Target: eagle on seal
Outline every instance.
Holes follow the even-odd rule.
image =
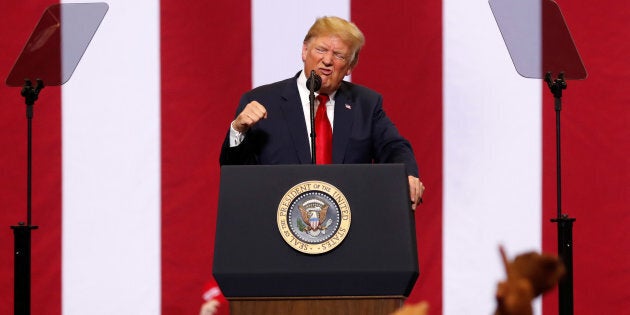
[[[320,226],[320,222],[323,222],[325,220],[329,206],[324,204],[319,210],[316,208],[309,208],[307,209],[301,205],[298,205],[301,215],[302,220],[307,226],[307,230],[317,230]]]

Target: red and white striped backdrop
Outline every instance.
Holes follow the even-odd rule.
[[[211,272],[219,173],[218,158],[220,146],[240,95],[253,86],[289,77],[299,70],[301,39],[316,16],[337,15],[353,20],[365,33],[367,42],[352,80],[383,93],[386,111],[412,143],[427,187],[425,202],[416,213],[421,274],[409,301],[429,300],[432,314],[491,314],[495,282],[503,276],[497,246],[504,243],[510,255],[526,250],[556,252],[556,226],[548,220],[555,217],[555,122],[552,97],[541,81],[521,78],[514,69],[486,0],[398,1],[237,1],[111,0],[110,9],[71,80],[62,87],[46,87],[35,106],[34,133],[33,223],[41,228],[33,232],[33,314],[196,314],[201,303],[201,291]],[[586,81],[570,81],[563,100],[563,209],[577,220],[574,227],[575,314],[623,314],[630,306],[630,294],[625,285],[630,280],[629,213],[629,84],[630,27],[625,16],[630,7],[627,1],[590,2],[559,0],[590,76]],[[13,236],[9,226],[25,220],[26,122],[19,89],[2,86],[0,92],[0,314],[11,313],[13,302]],[[49,0],[1,1],[0,73],[3,81]],[[557,314],[556,297],[552,294],[536,307],[541,314]]]

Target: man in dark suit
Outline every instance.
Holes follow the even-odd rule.
[[[323,105],[319,112],[331,125],[322,131],[317,127],[317,138],[332,131],[332,149],[317,149],[317,161],[351,164],[360,163],[404,163],[408,176],[412,209],[420,202],[425,187],[419,179],[418,168],[409,142],[401,136],[396,128],[383,111],[381,95],[365,87],[344,81],[344,77],[351,74],[358,61],[359,52],[364,42],[363,33],[352,23],[338,17],[323,17],[316,20],[304,39],[302,54],[305,69],[292,78],[256,88],[244,94],[240,101],[236,118],[232,123],[223,145],[220,158],[221,165],[232,164],[311,164],[309,92],[306,84],[308,75],[313,69],[321,78],[321,87],[318,92],[318,108]]]

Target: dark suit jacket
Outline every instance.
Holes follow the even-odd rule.
[[[244,94],[237,110],[237,116],[248,103],[255,100],[262,104],[267,109],[267,118],[260,121],[246,132],[244,141],[238,146],[229,148],[229,131],[223,144],[220,159],[220,165],[239,164],[311,164],[311,157],[309,139],[296,81],[297,75],[292,78],[256,88]],[[382,109],[382,96],[371,89],[348,82],[343,81],[335,96],[332,163],[356,164],[361,163],[405,163],[408,175],[418,176],[418,168],[409,142],[400,135],[397,129]]]

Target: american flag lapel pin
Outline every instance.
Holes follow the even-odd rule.
[[[345,108],[350,110],[351,108],[352,110],[352,106],[349,104],[345,104]]]

